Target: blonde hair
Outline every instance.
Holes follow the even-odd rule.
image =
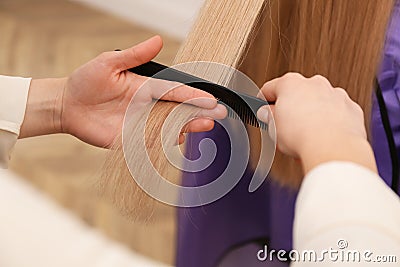
[[[228,84],[232,73],[222,66],[220,73],[214,68],[207,68],[205,64],[196,64],[195,61],[206,61],[222,63],[228,66],[237,67],[247,47],[251,35],[261,16],[265,1],[261,0],[215,1],[208,0],[205,3],[193,28],[176,57],[175,63],[195,62],[189,65],[184,65],[184,71],[208,80],[224,85]],[[127,167],[123,156],[121,137],[114,142],[113,147],[106,161],[105,170],[99,182],[100,193],[108,197],[121,209],[124,214],[131,215],[135,218],[140,217],[146,218],[147,214],[144,207],[151,207],[154,203],[136,184]],[[178,173],[173,171],[170,165],[162,155],[161,157],[160,143],[156,142],[153,146],[149,146],[147,151],[152,162],[158,162],[156,170],[167,179],[177,181]],[[177,104],[160,101],[154,107],[152,114],[146,124],[146,129],[161,129],[163,123],[170,112]],[[143,139],[143,133],[135,133],[133,127],[128,135],[131,136],[130,145],[131,152],[135,151],[134,145]],[[192,110],[187,114],[182,113],[176,120],[181,122],[186,121],[199,111],[191,106]],[[136,158],[137,168],[141,168],[141,163],[145,158],[144,151],[137,151],[131,154]],[[146,140],[160,140],[159,131],[146,131]],[[143,120],[144,118],[136,117],[127,119]],[[146,176],[146,169],[142,174]],[[173,136],[171,140],[177,137]]]
[[[266,81],[282,75],[288,72],[298,72],[307,77],[318,75],[324,76],[336,87],[344,88],[353,100],[361,106],[365,113],[366,125],[368,130],[374,84],[374,81],[380,62],[386,29],[394,2],[390,0],[381,1],[369,0],[323,0],[282,0],[278,1],[270,1],[267,10],[264,14],[265,18],[260,30],[248,53],[245,61],[240,68],[247,74],[260,86]],[[300,164],[292,159],[278,152],[275,157],[272,173],[273,178],[282,184],[296,188],[300,185],[303,175]]]
[[[245,73],[260,86],[266,81],[290,71],[299,72],[306,76],[322,75],[328,78],[334,86],[345,88],[354,101],[359,103],[365,112],[367,126],[371,107],[371,97],[375,75],[379,61],[386,28],[393,4],[392,0],[379,1],[373,0],[268,0],[239,0],[235,1],[223,0],[207,0],[204,5],[192,30],[176,57],[176,63],[195,61],[208,61],[222,63],[239,69]],[[140,203],[149,203],[135,184],[126,166],[119,139],[115,141],[115,146],[108,159],[105,172],[100,182],[101,193],[108,195],[126,214],[137,216],[137,206],[147,206]],[[275,159],[272,171],[273,177],[282,184],[298,187],[303,176],[300,166],[290,158],[278,153]],[[191,68],[183,70],[201,77],[223,85],[227,84],[232,74],[226,71],[216,72],[192,63]],[[148,123],[148,129],[160,129],[169,112],[177,104],[161,102],[156,104]],[[168,165],[161,156],[158,142],[148,150],[151,160],[158,161],[159,173],[165,173]],[[251,149],[251,162],[258,162],[259,154],[259,133],[250,127]],[[135,150],[134,144],[144,137],[132,129],[130,149]],[[198,111],[193,107],[175,120],[186,121]],[[146,131],[146,140],[159,140],[159,131]],[[136,151],[135,155],[139,169],[144,151]],[[175,175],[169,175],[168,179],[174,179]]]

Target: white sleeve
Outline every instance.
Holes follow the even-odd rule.
[[[383,181],[378,175],[363,167],[352,163],[344,162],[331,162],[319,166],[312,170],[305,178],[299,193],[296,204],[294,227],[294,249],[300,254],[307,250],[311,250],[316,252],[318,266],[338,266],[338,262],[346,262],[346,266],[363,266],[367,263],[369,267],[387,261],[394,261],[398,263],[385,263],[384,266],[397,266],[400,261],[400,199]],[[294,262],[290,266],[311,266],[307,256]],[[333,256],[329,254],[331,249],[337,251]],[[355,255],[355,263],[351,258]],[[358,263],[356,257],[360,258]],[[293,254],[296,259],[297,254]]]
[[[24,179],[21,179],[14,174],[6,170],[0,170],[0,263],[0,267],[124,267],[168,267],[167,265],[157,262],[127,248],[108,238],[76,217],[69,211],[63,208]]]
[[[19,134],[20,128],[24,118],[28,94],[31,78],[9,77],[0,75],[0,168],[6,168],[12,149],[14,146]]]

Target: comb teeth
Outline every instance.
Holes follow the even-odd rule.
[[[213,95],[221,103],[226,105],[228,109],[228,117],[240,120],[244,123],[264,130],[268,130],[268,125],[258,120],[259,119],[255,115],[260,107],[269,104],[267,102],[249,95],[236,92],[233,90],[197,77],[160,64],[152,61],[128,70],[139,75],[172,81],[179,82],[207,92]]]
[[[220,101],[218,102],[226,106],[228,111],[228,117],[233,119],[240,120],[244,123],[261,129],[264,130],[268,130],[268,124],[265,123],[257,119],[256,115],[252,112],[250,107],[247,109],[243,107],[243,104],[234,103],[230,101]],[[227,103],[230,102],[232,103]]]

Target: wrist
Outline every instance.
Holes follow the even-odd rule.
[[[373,151],[368,141],[364,138],[358,136],[346,135],[340,135],[342,136],[331,137],[327,140],[322,142],[305,142],[300,151],[299,155],[303,165],[304,172],[307,173],[312,169],[321,164],[332,161],[343,161],[352,162],[363,166],[377,173],[377,169]]]
[[[61,120],[63,104],[63,95],[66,79],[64,78],[59,78],[55,79],[33,79],[30,85],[24,120],[21,126],[20,138],[30,137],[51,134],[62,132],[62,125]]]

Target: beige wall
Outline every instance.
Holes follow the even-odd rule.
[[[112,0],[72,0],[90,5],[91,6],[104,10],[136,23],[166,34],[179,39],[184,39],[190,28],[200,8],[204,2],[204,0]]]

